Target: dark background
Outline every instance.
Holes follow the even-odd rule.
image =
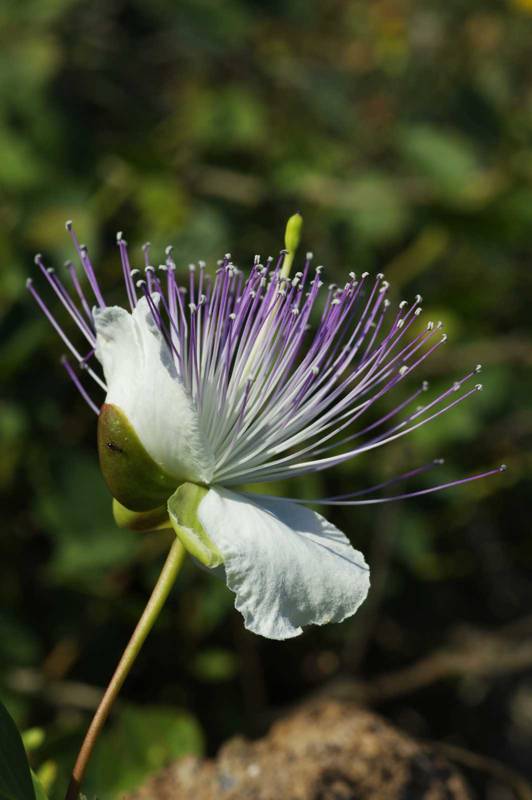
[[[2,395],[0,413],[2,515],[0,541],[0,693],[21,726],[42,780],[58,799],[84,729],[154,583],[169,541],[167,533],[141,535],[115,530],[95,453],[95,419],[59,366],[61,345],[24,290],[36,250],[58,268],[72,252],[63,221],[73,218],[81,238],[88,243],[105,286],[116,286],[121,278],[114,233],[123,230],[139,262],[146,238],[157,253],[172,242],[180,266],[203,257],[211,266],[228,249],[243,267],[258,253],[277,253],[287,216],[299,208],[305,217],[303,249],[312,249],[332,282],[354,269],[382,270],[393,285],[393,299],[424,294],[427,317],[445,321],[451,341],[422,374],[442,387],[481,361],[485,392],[415,435],[319,477],[267,489],[315,496],[363,487],[437,456],[445,456],[442,481],[508,462],[505,475],[433,496],[375,508],[328,510],[328,516],[366,553],[373,570],[373,591],[361,612],[343,625],[314,629],[285,644],[248,635],[224,585],[189,563],[128,681],[119,706],[91,768],[86,792],[110,800],[181,751],[213,753],[233,733],[260,734],[277,710],[323,688],[356,682],[366,699],[394,723],[421,738],[453,744],[499,761],[532,777],[532,546],[529,517],[532,349],[529,338],[532,295],[532,1],[389,0],[353,1],[137,0],[0,0],[0,279]],[[505,800],[513,794],[483,768],[472,776],[480,797]]]

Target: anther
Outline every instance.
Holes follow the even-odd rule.
[[[506,464],[501,464],[499,468],[500,473],[501,472],[503,472],[507,471],[508,468]]]
[[[475,385],[475,388],[477,391],[481,391],[483,388],[483,384],[479,384],[481,383]]]
[[[72,230],[73,224],[72,220],[68,220],[65,222],[65,226],[66,230],[70,232]]]

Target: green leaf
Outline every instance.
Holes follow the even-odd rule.
[[[139,540],[127,531],[118,530],[113,522],[108,494],[104,486],[94,457],[80,453],[67,454],[61,470],[50,481],[42,479],[36,489],[34,500],[34,513],[53,539],[53,554],[47,566],[47,574],[57,583],[71,583],[93,592],[105,592],[113,590],[99,578],[110,570],[124,567],[137,557]],[[0,635],[2,626],[0,617]]]
[[[480,175],[480,168],[474,151],[469,142],[455,133],[424,125],[405,128],[399,135],[399,144],[404,156],[414,167],[418,175],[422,175],[427,179],[434,190],[443,194],[448,198],[459,197],[470,190],[471,185]]]
[[[29,766],[21,737],[15,724],[4,705],[0,702],[0,800],[36,800]]]
[[[33,783],[34,794],[35,796],[35,800],[47,800],[47,796],[45,791],[43,787],[38,778],[32,770],[31,772],[31,776]]]
[[[204,682],[215,683],[227,681],[233,679],[238,670],[238,660],[235,654],[229,650],[221,648],[209,648],[197,654],[192,663],[191,670],[196,678]]]
[[[152,706],[143,707],[125,706],[121,711],[113,726],[106,730],[97,744],[90,763],[84,787],[88,796],[105,797],[105,800],[116,800],[145,781],[149,775],[161,769],[172,761],[185,754],[201,754],[203,747],[203,737],[196,720],[186,712],[172,708]]]

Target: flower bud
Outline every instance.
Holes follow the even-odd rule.
[[[285,243],[286,253],[284,258],[281,272],[282,276],[286,278],[289,276],[295,255],[300,242],[303,223],[303,216],[298,212],[288,219],[285,231]]]

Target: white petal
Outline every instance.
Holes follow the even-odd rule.
[[[236,595],[235,606],[243,615],[246,627],[253,632],[272,639],[286,639],[300,634],[304,625],[340,622],[354,613],[366,597],[369,587],[369,569],[361,553],[353,549],[345,535],[320,515],[295,503],[240,495],[218,487],[210,490],[198,507],[198,517],[205,530],[223,555],[227,585]]]
[[[132,314],[119,306],[93,310],[97,335],[96,355],[102,364],[107,384],[106,402],[118,406],[126,415],[150,456],[169,474],[180,480],[207,482],[212,478],[214,459],[201,434],[198,415],[177,373],[168,347],[154,321],[146,300],[142,297]]]

